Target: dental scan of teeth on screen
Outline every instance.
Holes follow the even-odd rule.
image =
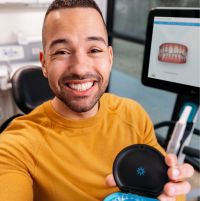
[[[199,55],[200,49],[200,18],[169,17],[157,16],[159,17],[154,17],[152,39],[150,57],[149,69],[148,73],[148,77],[166,81],[179,83],[196,87],[200,87],[200,79],[199,81],[200,71],[199,69],[200,65],[200,59]]]

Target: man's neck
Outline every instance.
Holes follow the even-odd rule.
[[[77,112],[73,111],[67,106],[59,99],[56,96],[51,102],[52,105],[55,111],[61,115],[68,119],[75,120],[81,120],[95,116],[98,111],[99,107],[99,103],[95,103],[97,104],[90,110],[86,112]]]

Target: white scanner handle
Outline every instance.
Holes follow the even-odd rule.
[[[173,153],[177,155],[180,147],[182,138],[184,134],[188,119],[190,115],[191,110],[192,112],[192,107],[190,106],[186,106],[183,111],[181,115],[179,120],[176,123],[171,137],[167,147],[167,153]]]

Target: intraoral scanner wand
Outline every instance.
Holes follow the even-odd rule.
[[[186,106],[183,111],[179,119],[176,123],[172,134],[171,138],[167,147],[167,153],[173,153],[177,155],[181,144],[181,141],[183,137],[187,123],[189,117],[192,110],[192,107],[190,106]]]

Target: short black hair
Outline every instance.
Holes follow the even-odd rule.
[[[50,5],[47,10],[45,15],[45,19],[46,18],[48,14],[52,11],[64,8],[93,8],[97,10],[102,17],[103,19],[103,17],[102,13],[100,9],[94,0],[54,0]]]
[[[55,10],[57,10],[65,8],[92,8],[96,10],[101,16],[104,24],[106,27],[105,22],[102,13],[100,9],[94,0],[54,0],[50,5],[47,10],[45,15],[43,25],[42,32],[42,36],[43,50],[45,47],[45,39],[44,35],[45,25],[44,27],[46,19],[49,13]]]

